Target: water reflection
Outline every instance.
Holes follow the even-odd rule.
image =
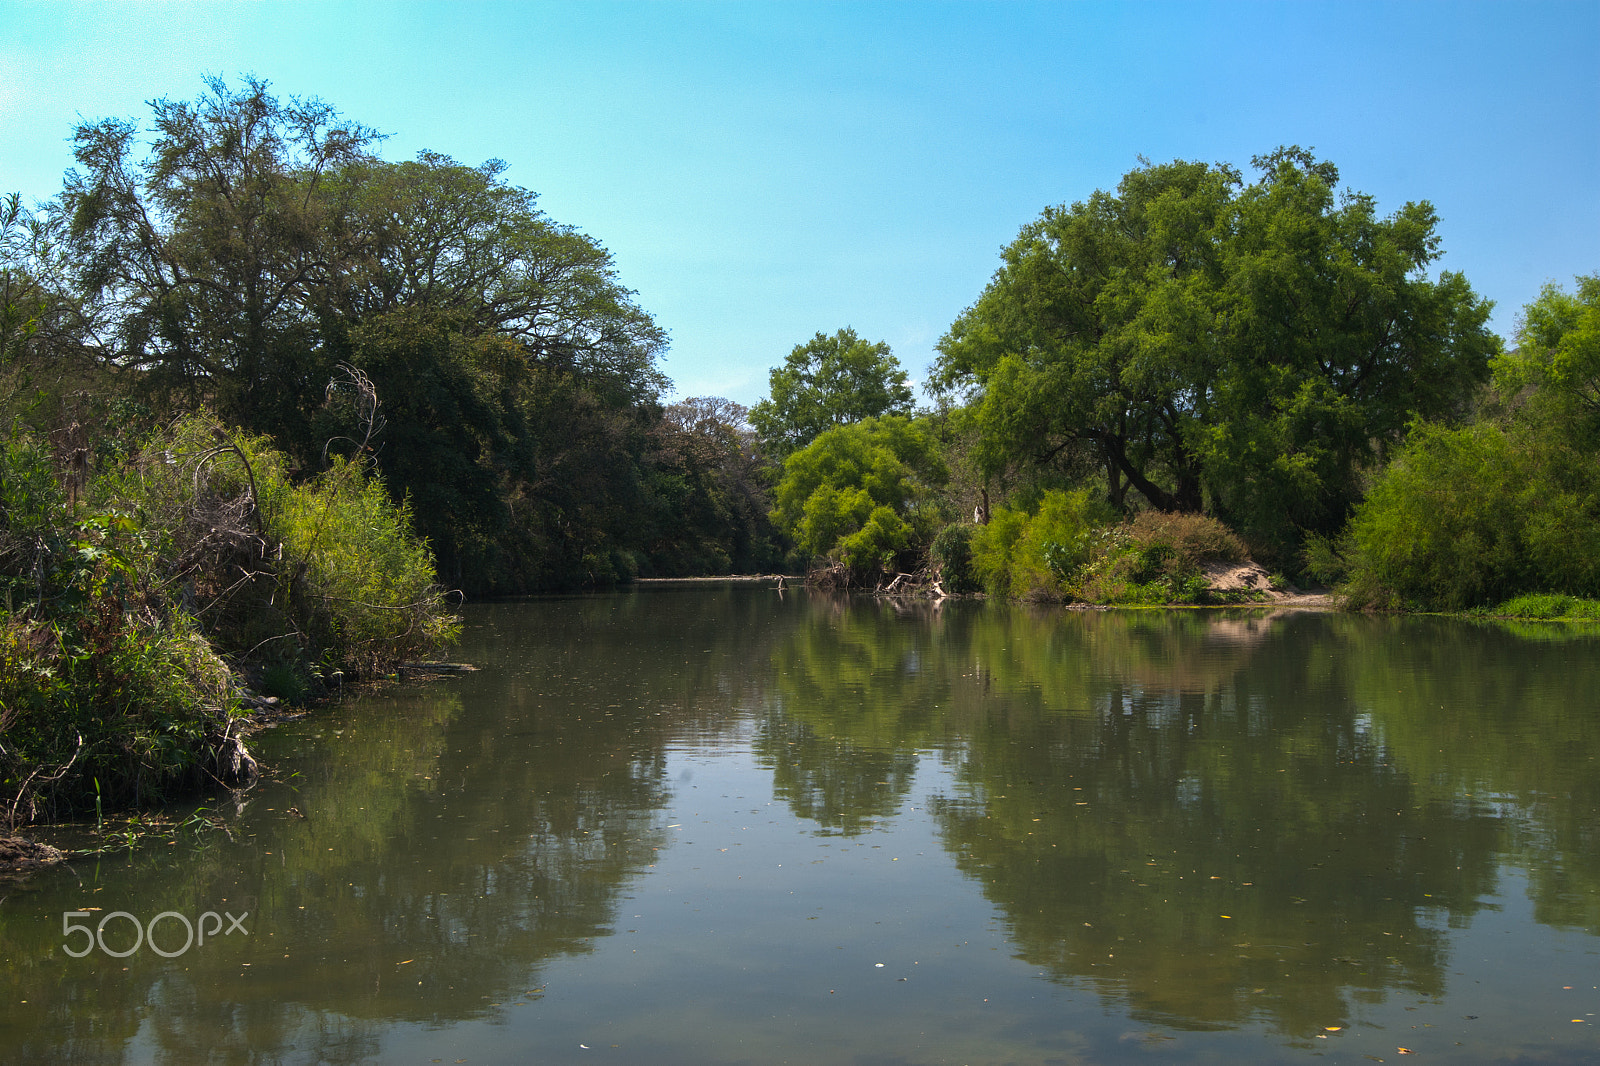
[[[1594,636],[1426,620],[1260,612],[1068,612],[965,603],[899,605],[728,589],[546,600],[475,607],[461,655],[483,668],[470,676],[392,690],[311,717],[262,738],[276,778],[242,798],[227,839],[153,847],[72,867],[4,891],[0,919],[0,1046],[19,1061],[357,1062],[391,1055],[400,1026],[419,1032],[537,1014],[550,968],[618,948],[619,921],[660,888],[655,866],[687,841],[663,813],[694,786],[673,767],[683,752],[748,752],[770,780],[770,797],[825,849],[930,829],[985,910],[909,936],[905,956],[928,958],[918,936],[960,940],[958,921],[1002,920],[1019,981],[1036,981],[1170,1033],[1262,1029],[1299,1044],[1398,993],[1441,1000],[1450,995],[1455,935],[1491,903],[1510,866],[1525,871],[1537,922],[1600,936],[1600,719],[1593,713],[1600,672]],[[249,938],[221,939],[176,959],[63,955],[60,914],[91,907],[135,913],[249,910]],[[853,866],[851,876],[809,884],[815,900],[845,908],[890,884]],[[741,1012],[805,1012],[798,1027],[838,1025],[825,1001],[804,1008],[775,981],[772,1003],[727,998]],[[744,818],[764,800],[709,788],[694,801],[708,824],[722,808]],[[1006,1039],[1047,1041],[1045,1011]],[[713,965],[693,943],[670,942],[686,967]],[[794,962],[784,975],[807,985],[832,983]],[[919,1019],[942,1007],[907,995],[902,1008]],[[758,917],[738,935],[759,948]]]
[[[905,791],[911,749],[935,747],[956,761],[958,788],[934,804],[946,847],[1008,919],[1019,957],[1065,981],[1085,983],[1139,1018],[1182,1028],[1232,1027],[1256,1019],[1303,1039],[1350,1015],[1353,1004],[1394,988],[1432,996],[1444,989],[1450,928],[1462,926],[1496,890],[1504,857],[1529,870],[1539,919],[1600,933],[1600,775],[1595,774],[1600,737],[1591,695],[1600,689],[1592,637],[1534,643],[1495,627],[1412,619],[1372,619],[1289,612],[1042,612],[958,604],[911,619],[882,605],[816,615],[776,654],[775,680],[786,726],[791,759],[775,761],[774,779],[798,815],[843,828],[883,815]],[[795,789],[791,779],[803,770],[807,780],[876,780],[877,787]],[[859,752],[841,768],[815,764],[821,756]]]

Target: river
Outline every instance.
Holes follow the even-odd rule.
[[[222,828],[170,825],[141,843],[0,886],[0,1061],[24,1063],[1035,1063],[1377,1061],[1596,1063],[1600,1049],[1600,633],[1556,627],[1261,610],[1083,612],[968,602],[898,604],[713,585],[468,606],[460,658],[477,672],[378,690],[255,736],[269,778],[245,794],[208,796],[203,813]]]

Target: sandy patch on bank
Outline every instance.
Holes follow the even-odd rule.
[[[1222,592],[1248,591],[1258,593],[1264,597],[1260,602],[1278,606],[1288,606],[1312,608],[1330,608],[1334,605],[1327,590],[1276,590],[1272,588],[1270,575],[1255,562],[1246,561],[1242,563],[1209,562],[1201,565],[1210,589]]]

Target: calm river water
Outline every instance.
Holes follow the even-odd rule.
[[[480,671],[351,700],[255,738],[271,778],[240,798],[214,797],[228,832],[173,832],[0,889],[0,1060],[22,1063],[1083,1063],[1394,1062],[1407,1051],[1439,1063],[1597,1063],[1600,1050],[1600,636],[1550,627],[1515,630],[1463,621],[1235,611],[1079,612],[965,603],[904,606],[720,585],[470,606],[460,657]]]

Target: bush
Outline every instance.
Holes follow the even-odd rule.
[[[841,538],[836,549],[840,561],[848,568],[861,572],[890,569],[898,555],[909,547],[913,534],[912,527],[889,507],[880,505],[872,509],[866,520],[857,531]]]
[[[330,669],[370,675],[452,638],[455,624],[436,585],[427,546],[411,534],[407,509],[391,504],[380,481],[344,461],[302,485],[289,481],[282,456],[261,440],[237,436],[199,417],[182,420],[150,440],[131,462],[90,481],[79,467],[72,497],[63,492],[48,449],[38,440],[16,436],[0,447],[0,818],[13,820],[82,809],[91,800],[108,805],[153,803],[210,775],[231,782],[254,767],[232,731],[238,702],[233,667],[254,673],[286,695],[303,695],[307,684]]]
[[[1248,556],[1243,544],[1225,524],[1205,515],[1143,511],[1124,524],[1101,531],[1090,547],[1092,559],[1081,568],[1072,590],[1076,597],[1091,603],[1146,605],[1205,602],[1208,598],[1208,583],[1201,566],[1206,562],[1240,563]]]
[[[175,609],[154,568],[152,542],[132,516],[115,510],[76,516],[59,484],[47,446],[28,437],[13,437],[0,448],[0,578],[4,592],[0,613],[0,818],[9,824],[83,808],[91,795],[108,805],[151,802],[211,775],[231,782],[247,772],[248,761],[232,732],[236,695],[231,673],[185,614]]]
[[[896,557],[928,542],[933,532],[928,486],[945,478],[944,468],[924,427],[902,417],[884,417],[831,428],[786,459],[770,518],[789,536],[807,562],[820,558],[830,559],[867,576],[895,564]]]
[[[181,586],[184,597],[214,643],[252,673],[287,664],[311,680],[336,670],[357,677],[379,674],[395,663],[451,641],[455,630],[426,545],[412,534],[408,507],[391,502],[380,479],[337,457],[327,472],[300,483],[291,482],[284,457],[267,440],[225,431],[204,416],[181,419],[149,440],[134,463],[99,487],[107,502],[124,501],[149,531],[159,557],[152,565]]]
[[[979,528],[972,541],[973,567],[978,578],[991,594],[1029,600],[1058,600],[1071,597],[1078,572],[1095,556],[1096,530],[1112,517],[1108,507],[1096,501],[1088,489],[1070,492],[1052,491],[1042,494],[1037,512],[1033,515],[1001,508],[995,510],[988,525]]]
[[[1588,462],[1561,449],[1488,423],[1457,429],[1420,424],[1355,513],[1350,526],[1350,579],[1343,592],[1354,606],[1455,610],[1501,602],[1526,592],[1559,591],[1582,596],[1600,595],[1600,477]]]
[[[1243,543],[1224,523],[1203,514],[1175,513],[1146,510],[1135,515],[1128,525],[1129,535],[1136,543],[1148,547],[1165,547],[1180,567],[1193,568],[1206,561],[1241,562],[1249,555]]]
[[[1514,598],[1485,613],[1503,617],[1546,620],[1570,620],[1574,619],[1600,621],[1600,600],[1580,598],[1562,594],[1532,593]]]
[[[975,525],[958,521],[946,526],[935,538],[930,548],[930,558],[937,570],[944,588],[948,593],[962,595],[979,591],[982,587],[975,574],[972,545]]]
[[[379,477],[365,475],[357,466],[337,459],[330,470],[302,487],[274,481],[264,490],[265,536],[279,543],[283,564],[277,573],[277,588],[309,656],[356,675],[370,675],[452,640],[456,620],[448,613],[427,546],[412,535],[409,507],[392,503]]]

